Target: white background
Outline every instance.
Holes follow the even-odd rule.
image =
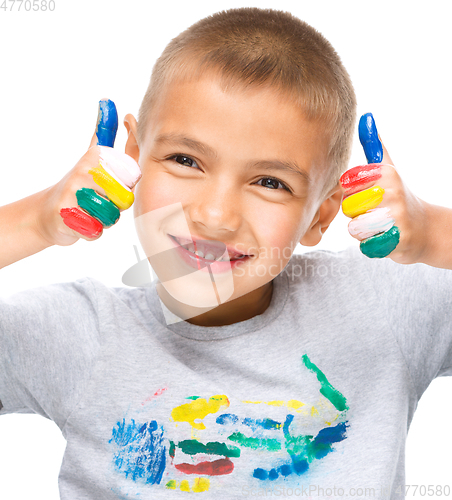
[[[381,137],[408,186],[419,196],[427,201],[451,207],[450,189],[452,162],[449,156],[452,130],[451,65],[452,31],[450,27],[450,3],[446,1],[415,2],[393,1],[364,2],[360,1],[280,0],[253,2],[227,0],[223,1],[81,0],[55,0],[55,12],[24,12],[0,10],[0,163],[1,167],[0,206],[55,184],[86,151],[95,127],[98,99],[107,96],[116,102],[121,122],[126,112],[137,114],[154,62],[170,39],[199,19],[217,11],[233,7],[254,6],[287,10],[313,25],[329,39],[340,55],[353,80],[358,98],[359,113],[373,112]],[[122,273],[136,261],[133,246],[138,244],[130,211],[123,213],[118,224],[107,231],[99,241],[89,243],[82,240],[70,247],[53,247],[0,271],[0,297],[35,286],[72,280],[88,275],[114,286],[120,286]],[[2,416],[0,427],[0,499],[11,500],[28,498],[54,500],[58,499],[57,478],[65,443],[56,425],[37,415]],[[451,379],[436,379],[421,400],[409,434],[407,448],[407,484],[452,485],[451,458],[452,433],[449,427]],[[340,214],[318,248],[339,250],[356,242],[347,233],[347,219]],[[356,139],[350,167],[366,162]],[[117,148],[124,149],[125,129],[121,124],[116,143]]]

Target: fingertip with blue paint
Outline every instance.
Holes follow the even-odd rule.
[[[101,99],[99,102],[98,118],[97,120],[96,133],[98,140],[98,145],[102,146],[113,147],[118,127],[118,116],[115,104],[109,99]]]
[[[383,159],[383,151],[382,144],[379,138],[377,128],[372,113],[367,113],[362,115],[359,122],[359,138],[364,150],[368,163],[381,163]]]

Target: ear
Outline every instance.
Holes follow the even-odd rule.
[[[308,230],[300,241],[301,244],[305,246],[315,246],[320,242],[323,235],[339,211],[342,202],[343,192],[339,183],[327,194],[326,198],[321,204]]]
[[[125,148],[125,153],[132,157],[137,163],[140,155],[139,147],[137,139],[137,122],[135,118],[132,114],[127,114],[124,119],[124,124],[126,128],[128,133],[128,137]]]

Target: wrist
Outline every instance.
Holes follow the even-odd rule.
[[[57,244],[53,237],[53,233],[56,233],[52,229],[52,225],[51,223],[53,214],[51,212],[52,208],[48,201],[51,196],[51,188],[48,188],[40,192],[39,192],[34,195],[34,204],[35,210],[30,214],[29,227],[30,232],[34,234],[37,241],[43,245],[50,246]]]
[[[425,243],[423,252],[419,261],[431,266],[441,268],[452,269],[452,209],[447,208],[423,202],[426,219],[425,230]]]
[[[28,197],[6,206],[0,207],[0,234],[2,234],[2,245],[0,249],[0,268],[4,267],[36,253],[52,245],[39,233],[37,221],[37,211],[40,203],[42,203],[41,192]]]

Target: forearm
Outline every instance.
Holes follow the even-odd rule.
[[[39,228],[37,218],[37,207],[42,207],[47,190],[45,190],[18,201],[0,208],[0,268],[4,267],[36,253],[52,245],[47,241],[43,237],[39,232]]]
[[[452,269],[452,209],[425,203],[425,208],[427,216],[428,226],[426,237],[427,245],[423,256],[421,262],[429,265],[435,267],[447,269]]]

